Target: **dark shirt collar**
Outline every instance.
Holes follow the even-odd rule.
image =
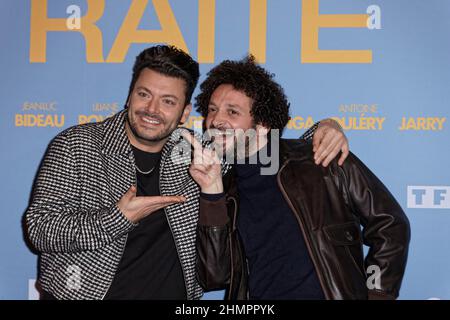
[[[244,159],[244,161],[240,161],[234,166],[235,168],[237,177],[242,178],[246,178],[252,176],[256,174],[260,174],[260,170],[262,167],[266,167],[270,166],[270,163],[264,165],[261,161],[261,153],[266,157],[271,155],[271,141],[269,137],[267,144],[262,148],[252,155]]]

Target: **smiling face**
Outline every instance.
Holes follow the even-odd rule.
[[[185,106],[185,100],[186,84],[184,80],[179,78],[167,76],[147,68],[142,70],[135,84],[128,103],[128,120],[126,126],[127,134],[131,144],[140,149],[150,152],[159,152],[172,132],[176,129],[178,125],[184,123],[189,115],[191,108],[190,104]]]
[[[214,138],[214,142],[218,150],[222,150],[223,154],[229,153],[233,151],[239,156],[251,154],[252,140],[248,141],[245,137],[251,130],[255,133],[263,128],[261,125],[255,125],[253,118],[250,112],[254,101],[244,93],[235,89],[232,85],[226,84],[222,84],[215,89],[210,98],[206,120],[206,128],[216,132],[210,133]],[[236,143],[238,141],[245,141],[245,144]],[[240,148],[241,145],[246,149]]]

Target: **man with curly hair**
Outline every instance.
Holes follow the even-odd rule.
[[[194,146],[194,160],[189,171],[201,189],[200,215],[197,233],[197,267],[199,283],[207,290],[227,288],[227,299],[395,299],[398,295],[406,263],[410,234],[408,219],[397,202],[383,184],[356,156],[351,153],[346,161],[333,159],[328,167],[315,165],[314,148],[308,141],[273,138],[273,133],[284,130],[289,118],[289,104],[282,89],[268,72],[249,57],[240,61],[224,61],[209,72],[207,78],[201,85],[201,92],[196,99],[197,109],[205,118],[206,129],[213,129],[215,150],[204,149],[192,136],[184,135]],[[217,153],[234,154],[238,159],[232,169],[222,178]],[[262,170],[268,165],[260,160],[265,153],[278,159],[281,165],[274,174],[263,174]],[[246,139],[242,153],[236,146],[240,137],[232,132],[238,130],[255,131],[254,139]],[[363,243],[370,248],[364,260]]]

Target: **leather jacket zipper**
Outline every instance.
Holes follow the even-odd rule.
[[[228,293],[228,300],[231,300],[232,293],[233,279],[234,278],[233,255],[232,239],[231,234],[228,237],[229,246],[230,250],[230,289]],[[234,209],[233,220],[230,233],[234,231],[235,229],[235,223],[237,211],[237,202],[235,198],[234,197],[230,197],[230,199],[232,199],[234,203]]]
[[[303,223],[300,218],[300,216],[289,198],[281,182],[281,174],[282,170],[286,167],[290,160],[287,160],[280,169],[277,174],[277,181],[281,191],[284,197],[294,214],[294,215],[298,222],[304,238],[306,246],[316,271],[321,287],[326,299],[330,301],[330,297],[325,287],[324,282],[318,268],[316,259],[312,251],[310,243],[305,231]]]

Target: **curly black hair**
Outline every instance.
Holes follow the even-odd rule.
[[[199,64],[194,60],[188,54],[174,46],[162,45],[157,45],[143,50],[136,58],[133,68],[133,72],[128,94],[127,101],[128,101],[135,84],[142,70],[148,68],[165,75],[182,79],[186,82],[185,105],[189,104],[194,90],[197,84],[200,75],[199,68]]]
[[[223,84],[227,84],[232,85],[235,89],[244,93],[253,100],[253,104],[250,113],[252,115],[254,123],[263,125],[271,129],[279,129],[281,132],[288,122],[290,105],[282,87],[273,80],[274,74],[270,73],[259,65],[257,65],[253,56],[250,55],[239,61],[226,60],[221,63],[209,71],[205,80],[200,86],[200,93],[196,98],[195,108],[205,119],[208,114],[208,108],[211,96],[218,87]]]

